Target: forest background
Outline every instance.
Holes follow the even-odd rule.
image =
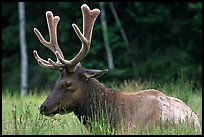
[[[161,84],[176,81],[181,78],[193,83],[196,88],[202,86],[202,2],[112,2],[114,3],[105,2],[103,7],[105,11],[105,21],[107,25],[107,32],[103,32],[101,13],[95,23],[90,51],[84,60],[81,62],[84,67],[92,69],[104,69],[108,68],[109,72],[99,79],[108,85],[117,84],[125,80],[150,81]],[[28,59],[28,90],[35,92],[43,88],[52,87],[59,76],[57,72],[41,68],[37,63],[33,55],[33,50],[37,50],[40,56],[44,59],[51,57],[55,61],[55,55],[40,43],[33,31],[34,27],[38,28],[44,37],[49,41],[49,35],[45,15],[46,11],[50,10],[55,15],[60,16],[60,21],[58,25],[58,43],[64,54],[66,59],[70,59],[75,56],[81,47],[81,43],[71,26],[72,23],[76,23],[82,31],[82,16],[80,6],[84,3],[76,2],[25,2],[26,36],[26,43]],[[16,92],[20,91],[21,73],[21,59],[19,29],[19,23],[18,2],[3,2],[2,7],[2,90],[8,89]],[[89,5],[90,9],[97,8],[101,9],[99,2],[88,2],[85,4]],[[110,56],[107,55],[112,53],[112,66],[109,64]],[[107,35],[108,43],[104,41],[104,33]],[[107,43],[110,49],[107,51]],[[114,14],[115,11],[119,21]]]

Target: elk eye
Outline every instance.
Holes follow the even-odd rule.
[[[71,87],[72,83],[69,81],[66,82],[66,86],[67,88]]]

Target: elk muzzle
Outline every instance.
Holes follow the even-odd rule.
[[[59,108],[56,108],[52,111],[48,109],[50,108],[43,106],[45,105],[41,105],[40,108],[40,114],[48,116],[50,116],[50,117],[55,115],[55,114],[59,113]]]
[[[46,107],[45,107],[41,105],[40,110],[40,114],[44,115],[46,111]]]

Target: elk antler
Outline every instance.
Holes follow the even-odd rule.
[[[63,58],[63,55],[58,45],[57,38],[57,23],[59,22],[60,18],[57,16],[53,17],[53,15],[51,11],[47,11],[46,13],[46,17],[49,31],[50,39],[50,41],[48,42],[46,41],[38,30],[39,29],[34,28],[34,31],[41,43],[48,48],[54,53],[56,52],[54,51],[58,51],[61,55]],[[60,64],[59,59],[57,59],[57,63],[56,61],[55,66],[52,64],[50,62],[51,59],[48,59],[48,61],[44,60],[38,56],[38,54],[36,50],[33,51],[35,52],[33,52],[36,59],[40,66],[47,68],[55,69],[59,69],[58,68],[56,64],[58,64],[62,67],[64,65]]]
[[[85,57],[89,50],[91,42],[93,27],[96,19],[100,12],[100,10],[99,9],[95,9],[91,10],[89,8],[86,4],[83,4],[81,7],[82,12],[83,16],[83,35],[76,24],[72,24],[72,26],[75,32],[79,38],[81,40],[82,44],[81,48],[79,52],[73,59],[69,60],[65,60],[63,54],[60,49],[57,42],[57,23],[58,23],[60,19],[58,16],[54,16],[53,18],[53,15],[51,11],[47,11],[46,14],[47,21],[49,32],[50,37],[50,41],[48,42],[44,39],[39,31],[35,28],[34,27],[34,31],[41,43],[52,51],[55,55],[57,59],[56,63],[49,58],[48,61],[44,60],[45,59],[40,58],[36,50],[33,52],[36,59],[40,66],[51,69],[59,69],[63,67],[64,67],[69,71],[71,72],[75,70],[76,65]]]

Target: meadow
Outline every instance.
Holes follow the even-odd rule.
[[[53,117],[49,117],[43,116],[39,114],[39,106],[45,99],[49,93],[50,89],[48,89],[39,94],[30,94],[24,97],[19,97],[21,96],[15,94],[11,94],[11,91],[7,90],[2,93],[2,134],[5,135],[67,135],[72,135],[70,134],[79,135],[85,135],[89,134],[96,135],[104,135],[108,134],[111,135],[115,133],[102,121],[94,121],[91,133],[86,129],[82,123],[80,123],[76,116],[72,113],[74,112],[64,115],[58,115],[58,114]],[[193,88],[192,82],[180,81],[175,83],[173,82],[167,83],[162,85],[153,83],[145,82],[129,81],[125,81],[117,86],[113,86],[113,88],[118,89],[124,92],[134,92],[145,89],[155,89],[159,90],[165,94],[171,96],[181,99],[184,102],[197,114],[201,126],[202,128],[202,87],[198,88]],[[134,134],[163,135],[186,135],[195,134],[194,130],[189,128],[182,125],[175,129],[173,128],[161,129],[156,127],[150,131],[144,131],[140,129],[136,129],[130,134]]]

